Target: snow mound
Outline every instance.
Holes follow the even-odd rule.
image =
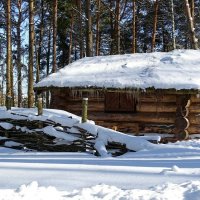
[[[39,186],[37,182],[35,181],[27,185],[22,185],[16,190],[0,190],[0,200],[47,200],[45,199],[52,200],[70,200],[68,199],[75,200],[103,200],[101,199],[110,200],[148,200],[152,199],[157,200],[170,200],[174,199],[183,200],[181,199],[188,200],[199,200],[200,190],[200,181],[192,181],[180,184],[168,183],[147,189],[138,189],[124,190],[117,187],[103,184],[98,185],[88,188],[84,188],[79,190],[75,190],[71,192],[62,191],[58,191],[55,187],[43,187]]]

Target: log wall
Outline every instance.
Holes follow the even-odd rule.
[[[167,134],[172,137],[177,136],[175,135],[184,132],[189,132],[189,135],[196,134],[200,134],[200,98],[195,94],[188,95],[190,104],[187,109],[187,116],[180,116],[180,112],[184,114],[185,105],[181,106],[180,99],[183,95],[166,93],[140,93],[137,97],[136,112],[131,113],[121,112],[105,112],[105,96],[104,92],[100,92],[96,93],[92,92],[91,93],[87,92],[80,93],[76,92],[72,92],[68,89],[58,89],[52,91],[51,108],[62,109],[77,115],[81,116],[82,100],[83,97],[89,97],[88,106],[88,118],[95,121],[96,124],[115,129],[126,133],[138,135],[137,134],[159,133],[163,136]],[[182,118],[186,119],[187,126],[180,127],[180,123],[182,123]],[[180,108],[182,110],[179,112]]]

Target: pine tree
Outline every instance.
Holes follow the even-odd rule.
[[[88,57],[92,57],[93,55],[93,38],[92,23],[91,5],[91,0],[86,0],[85,12],[86,16],[86,56]]]
[[[6,34],[7,44],[7,48],[6,65],[7,63],[6,72],[6,105],[7,109],[10,109],[11,107],[12,89],[12,74],[11,76],[12,70],[12,57],[11,40],[11,1],[9,0],[7,0],[6,9]]]
[[[56,45],[57,33],[57,14],[58,6],[58,2],[57,0],[53,0],[53,66],[52,71],[53,73],[57,71],[56,57],[57,55]]]
[[[190,6],[188,0],[185,0],[186,11],[189,25],[190,30],[190,34],[192,47],[194,49],[198,49],[198,41],[195,35],[194,20],[194,16],[193,11],[191,12]],[[193,18],[192,16],[193,14]]]
[[[17,24],[16,30],[17,28],[17,75],[18,91],[18,107],[22,107],[22,71],[21,54],[22,50],[20,49],[22,49],[21,44],[21,33],[22,17],[22,0],[18,0],[17,3],[17,5],[18,17],[16,25]]]
[[[29,57],[28,74],[28,106],[29,108],[33,107],[34,103],[34,97],[33,84],[34,80],[33,75],[34,55],[34,22],[34,0],[30,0],[29,3]]]

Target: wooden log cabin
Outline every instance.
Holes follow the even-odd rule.
[[[40,91],[51,90],[51,108],[60,109],[65,110],[74,114],[81,115],[82,98],[86,97],[89,99],[88,106],[88,118],[95,121],[95,123],[105,127],[111,128],[125,133],[139,135],[158,134],[165,140],[173,139],[176,140],[200,137],[200,94],[199,96],[200,80],[196,77],[200,76],[200,62],[197,55],[200,57],[200,51],[190,50],[183,50],[166,53],[157,53],[128,55],[86,58],[77,61],[44,79],[35,86],[36,91]],[[195,57],[191,62],[191,56],[197,56],[195,63]]]

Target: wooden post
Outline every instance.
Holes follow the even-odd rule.
[[[82,123],[87,122],[87,117],[88,103],[88,98],[83,98],[82,103]]]
[[[7,96],[7,105],[6,106],[7,110],[11,110],[12,101],[12,97],[11,96]]]
[[[42,115],[43,113],[43,101],[41,96],[39,96],[38,99],[38,115]]]

